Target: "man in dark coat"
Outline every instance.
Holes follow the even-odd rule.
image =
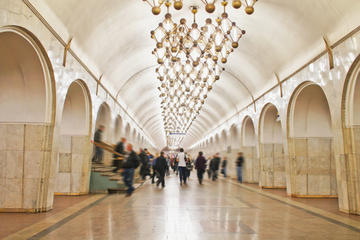
[[[206,160],[203,155],[203,152],[199,152],[199,154],[196,160],[195,164],[195,168],[197,171],[197,173],[199,184],[202,184],[203,176],[204,173],[206,169]]]
[[[121,138],[121,142],[120,140],[116,145],[114,149],[114,151],[121,154],[125,154],[124,147],[125,149],[126,139],[127,138]],[[121,157],[116,154],[113,154],[113,166],[116,168],[113,171],[113,172],[117,172],[119,169],[121,165],[122,160],[118,159]]]
[[[164,152],[161,152],[160,156],[156,159],[155,168],[156,171],[158,172],[159,178],[157,182],[157,185],[158,187],[161,182],[163,189],[165,186],[165,177],[167,166],[168,166],[167,161],[164,155]]]
[[[127,192],[127,196],[130,196],[135,189],[134,188],[132,185],[133,185],[133,181],[135,169],[139,166],[139,159],[131,144],[128,144],[126,150],[127,148],[128,155],[125,162],[122,164],[122,168],[124,168],[123,176],[123,180],[126,187],[128,187]]]
[[[101,147],[94,145],[95,149],[94,150],[94,155],[92,159],[92,162],[97,163],[102,163],[103,153],[103,149]],[[102,134],[105,128],[103,125],[100,125],[98,129],[96,131],[94,135],[94,143],[102,143]]]
[[[216,153],[215,158],[212,159],[210,163],[210,168],[212,172],[212,179],[214,182],[217,178],[217,176],[220,164],[221,158],[220,160],[219,153]]]
[[[145,180],[147,175],[150,175],[149,163],[147,153],[147,149],[142,150],[141,148],[140,151],[139,158],[141,163],[140,174],[143,180]]]

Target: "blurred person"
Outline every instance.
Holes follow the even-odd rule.
[[[210,168],[212,173],[212,180],[215,181],[216,181],[218,174],[218,172],[220,164],[221,159],[219,155],[219,153],[216,153],[215,157],[211,160],[210,164]]]
[[[221,172],[226,179],[227,176],[227,157],[224,157],[221,165]]]
[[[195,162],[195,168],[197,171],[197,175],[199,183],[200,184],[202,184],[203,179],[203,175],[206,169],[206,160],[204,156],[203,157],[203,152],[199,152],[199,154]]]
[[[237,172],[237,176],[238,182],[242,183],[242,168],[244,163],[244,159],[243,154],[244,153],[240,152],[238,153],[238,157],[236,161]]]
[[[186,157],[183,148],[180,148],[180,152],[177,156],[178,169],[180,181],[180,185],[184,184],[182,183],[186,184]]]
[[[150,175],[150,171],[148,157],[146,151],[147,153],[147,149],[146,148],[144,149],[140,149],[139,158],[141,163],[140,174],[141,177],[143,181],[144,180],[146,179],[146,176]]]
[[[94,145],[94,155],[92,159],[92,162],[97,163],[102,163],[103,155],[103,149],[101,147]],[[94,135],[94,139],[93,142],[96,143],[103,143],[102,140],[102,135],[105,129],[104,125],[100,125],[98,129],[96,131]]]
[[[125,154],[124,147],[125,149],[126,139],[127,138],[121,138],[121,142],[120,140],[116,145],[115,144],[114,151],[121,154]],[[113,162],[112,166],[116,168],[112,170],[114,171],[112,172],[116,172],[120,169],[122,160],[118,159],[121,157],[116,154],[113,154]]]
[[[167,161],[164,155],[164,152],[161,152],[159,157],[156,159],[155,168],[158,175],[158,179],[156,184],[158,187],[160,183],[162,184],[162,188],[166,187],[165,186],[165,175],[166,171],[168,164],[167,166]]]
[[[132,192],[136,189],[133,186],[133,181],[135,169],[139,166],[140,162],[138,157],[133,148],[132,144],[127,144],[126,149],[128,153],[128,155],[125,162],[122,164],[122,168],[124,168],[123,176],[123,180],[125,185],[127,188],[127,196],[131,196]]]

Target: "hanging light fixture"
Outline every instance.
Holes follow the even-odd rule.
[[[164,0],[142,0],[147,3],[151,6],[152,12],[155,15],[159,15],[161,12],[161,8],[164,3],[169,2],[169,3],[173,2],[174,9],[179,10],[181,10],[183,6],[183,0],[174,0],[170,1]],[[259,0],[232,0],[232,5],[234,9],[240,9],[244,4],[246,14],[250,15],[254,13],[254,7],[255,3]],[[206,12],[210,14],[215,12],[216,8],[216,4],[219,0],[201,0],[205,6],[205,8]]]
[[[167,10],[163,21],[159,23],[157,28],[151,31],[151,37],[156,42],[154,50],[152,52],[156,58],[159,65],[155,71],[160,82],[158,89],[161,100],[162,116],[168,144],[174,146],[182,141],[183,137],[186,133],[200,112],[215,84],[219,79],[224,68],[218,65],[219,63],[226,64],[230,55],[239,44],[239,41],[246,32],[229,19],[226,9],[229,1],[223,0],[221,3],[224,9],[223,14],[214,23],[210,18],[206,19],[205,24],[200,27],[196,20],[196,16],[198,12],[198,6],[192,6],[191,11],[193,15],[193,22],[188,26],[186,19],[182,18],[178,24],[173,20],[170,10],[172,3],[177,10],[182,8],[182,1],[173,1],[169,0],[159,1],[157,6],[153,0],[151,5],[148,0],[144,0],[153,7],[165,5]],[[205,4],[209,5],[206,10],[215,8],[216,0],[202,0]],[[241,7],[242,3],[235,0],[232,5],[235,9]],[[257,1],[253,0],[251,5],[250,1],[246,1],[246,6],[252,6]]]

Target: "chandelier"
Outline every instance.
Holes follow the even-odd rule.
[[[171,4],[171,0],[166,1],[159,1],[159,9],[164,2],[167,8],[167,12],[163,21],[159,23],[158,27],[151,32],[151,38],[155,40],[156,46],[152,53],[156,57],[158,65],[155,71],[160,82],[158,89],[160,93],[162,114],[165,132],[166,132],[168,146],[174,146],[181,143],[183,137],[199,114],[204,104],[216,81],[218,81],[224,68],[218,65],[219,63],[226,64],[229,56],[239,45],[239,41],[246,32],[229,19],[226,9],[228,2],[224,0],[221,3],[224,9],[223,13],[213,22],[211,18],[207,18],[204,24],[200,28],[196,20],[196,15],[198,11],[198,7],[192,5],[193,22],[189,25],[184,17],[176,24],[169,12]],[[175,9],[182,8],[182,1],[174,1],[174,5],[178,4]],[[211,1],[204,3],[213,4],[217,1]]]
[[[232,5],[234,9],[238,9],[242,7],[243,6],[245,6],[245,10],[246,14],[250,15],[253,14],[254,10],[254,6],[257,1],[258,0],[232,0]],[[161,12],[161,8],[164,3],[168,1],[166,0],[158,0],[156,4],[156,0],[142,0],[147,3],[151,6],[153,15],[159,15]],[[212,13],[215,11],[216,7],[216,2],[218,2],[218,0],[201,0],[205,6],[205,8],[208,13]],[[174,9],[179,10],[181,10],[183,6],[183,1],[181,0],[174,0],[170,1],[173,2]]]

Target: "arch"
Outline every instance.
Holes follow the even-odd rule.
[[[278,110],[273,104],[269,103],[264,106],[260,115],[259,134],[260,143],[277,143],[281,144],[283,143],[282,132],[282,127],[280,118]]]
[[[259,131],[259,142],[260,164],[260,186],[268,188],[286,188],[285,161],[282,134],[282,127],[280,117],[277,108],[273,104],[269,103],[264,106],[260,115]]]
[[[231,145],[232,149],[238,149],[240,145],[240,141],[239,130],[236,124],[234,124],[230,127],[230,131]]]
[[[102,133],[102,142],[109,144],[112,144],[112,136],[113,138],[112,131],[113,131],[111,121],[111,111],[109,105],[105,102],[103,102],[99,107],[97,114],[95,125],[95,129],[98,130],[100,126],[104,126],[104,130]],[[113,165],[112,164],[112,154],[108,151],[104,151],[103,153],[103,157],[102,162],[107,166]],[[95,157],[96,149],[94,149],[93,156],[93,161],[95,161]]]
[[[118,142],[122,136],[123,132],[122,130],[123,126],[123,121],[120,115],[117,115],[115,122],[114,140],[116,142]]]
[[[220,144],[219,144],[221,152],[222,151],[226,151],[227,146],[228,146],[226,130],[224,130],[226,129],[222,130],[220,140]]]
[[[288,193],[297,196],[336,196],[337,192],[334,156],[333,136],[330,110],[326,96],[322,88],[313,82],[308,81],[301,84],[295,89],[290,99],[288,108],[287,127],[288,144],[289,152],[291,174],[288,186]]]
[[[0,180],[4,183],[0,191],[0,211],[39,212],[52,209],[54,188],[49,184],[53,177],[49,172],[55,172],[55,164],[51,163],[55,160],[52,156],[56,106],[56,96],[55,81],[52,66],[46,51],[36,36],[26,29],[18,26],[6,26],[0,28],[0,136],[2,144],[0,148],[0,152],[4,157],[0,162],[4,173]],[[14,182],[22,182],[27,184],[11,184]],[[11,179],[11,181],[2,181],[6,179]]]
[[[92,106],[90,93],[88,88],[85,82],[81,80],[77,80],[72,82],[68,89],[64,103],[61,123],[60,130],[60,135],[89,135],[91,132],[91,127],[92,117],[91,106]]]
[[[221,150],[220,145],[220,137],[218,133],[215,135],[214,144],[214,149],[217,153],[219,150],[220,148]]]
[[[328,103],[326,96],[324,92],[320,86],[312,82],[305,82],[296,88],[290,100],[289,107],[289,116],[288,120],[289,132],[290,137],[332,137],[331,115]]]
[[[343,164],[340,172],[342,176],[338,182],[342,186],[347,186],[347,189],[351,189],[346,192],[347,195],[343,198],[348,201],[342,201],[343,206],[339,207],[344,210],[347,209],[349,213],[352,213],[360,215],[360,182],[354,179],[360,179],[360,175],[359,171],[360,167],[360,93],[360,54],[352,64],[347,74],[344,85],[342,99],[342,126],[344,151],[344,155],[339,157],[348,164]]]
[[[251,147],[256,146],[255,128],[254,125],[253,120],[248,116],[246,116],[243,121],[242,136],[242,145],[245,146]]]
[[[109,105],[105,102],[103,102],[100,106],[98,110],[97,115],[95,126],[95,129],[97,129],[102,125],[105,127],[103,135],[103,140],[104,142],[108,142],[112,139],[110,138],[111,136],[111,111]]]
[[[244,155],[245,159],[246,159],[242,170],[243,172],[243,181],[251,183],[258,183],[259,181],[260,168],[259,161],[256,150],[256,137],[254,123],[250,116],[245,116],[242,122],[241,137],[241,149]]]
[[[73,194],[84,194],[89,192],[89,177],[90,145],[92,113],[91,110],[91,97],[86,84],[81,80],[75,80],[69,87],[65,99],[62,115],[62,119],[60,123],[60,143],[58,155],[58,162],[56,180],[56,193],[64,195]]]
[[[130,140],[130,138],[131,128],[129,123],[126,123],[125,130],[125,136],[128,140],[129,142]]]

